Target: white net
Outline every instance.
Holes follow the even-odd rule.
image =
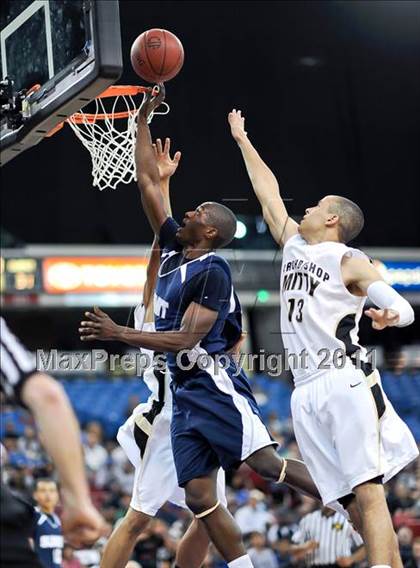
[[[82,110],[76,115],[69,117],[67,121],[76,135],[91,155],[92,163],[93,186],[101,190],[108,188],[116,188],[119,183],[127,184],[136,179],[136,171],[134,155],[137,125],[137,115],[144,102],[145,93],[141,93],[142,99],[141,104],[137,104],[133,95],[118,95],[114,97],[100,98],[95,99],[96,111],[92,113],[86,113]],[[166,103],[162,103],[165,107],[163,111],[155,111],[148,118],[148,124],[152,120],[154,113],[163,115],[169,113],[169,107]],[[128,117],[121,118],[126,112]]]

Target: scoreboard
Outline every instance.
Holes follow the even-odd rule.
[[[2,293],[15,293],[19,294],[37,293],[41,293],[43,289],[42,283],[41,266],[42,260],[33,258],[5,258],[1,257],[0,262],[0,289]]]

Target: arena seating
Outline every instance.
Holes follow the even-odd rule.
[[[124,421],[127,414],[129,398],[136,395],[140,401],[145,401],[150,393],[143,381],[131,378],[110,378],[105,376],[100,378],[88,379],[81,376],[68,379],[64,379],[62,383],[70,398],[80,420],[83,425],[90,421],[100,421],[107,437],[114,437],[119,425]],[[384,389],[398,412],[404,419],[414,434],[416,440],[420,441],[420,372],[414,374],[404,373],[397,375],[386,371],[381,374]],[[252,384],[265,421],[271,413],[275,412],[282,421],[290,416],[290,398],[292,387],[287,382],[264,375],[255,375],[252,379]],[[21,436],[26,422],[22,418],[22,411],[7,410],[3,413],[0,432],[2,438],[9,429]]]

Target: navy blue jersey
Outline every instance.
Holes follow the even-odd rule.
[[[241,310],[239,301],[232,287],[232,279],[229,265],[224,259],[212,252],[208,252],[193,260],[183,257],[182,246],[176,240],[176,232],[179,227],[178,223],[172,218],[168,218],[162,226],[160,232],[161,262],[154,303],[155,317],[155,326],[157,331],[174,331],[180,329],[183,317],[189,305],[193,302],[218,312],[218,317],[210,331],[200,342],[200,346],[210,355],[227,352],[239,339],[242,331]],[[173,378],[177,378],[177,368],[175,360],[175,354],[168,354],[168,362]]]
[[[62,564],[62,559],[63,539],[60,518],[54,514],[51,515],[43,512],[38,508],[36,508],[36,524],[34,536],[34,543],[36,552],[42,565],[46,568],[61,568]]]

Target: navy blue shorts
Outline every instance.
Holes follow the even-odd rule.
[[[258,449],[274,443],[262,421],[258,407],[244,372],[235,377],[236,365],[232,362],[228,369],[211,367],[204,370],[194,367],[194,374],[179,383],[173,380],[171,386],[173,397],[173,414],[171,427],[172,445],[179,486],[183,487],[190,480],[208,475],[213,469],[221,467],[226,470],[236,467]]]

